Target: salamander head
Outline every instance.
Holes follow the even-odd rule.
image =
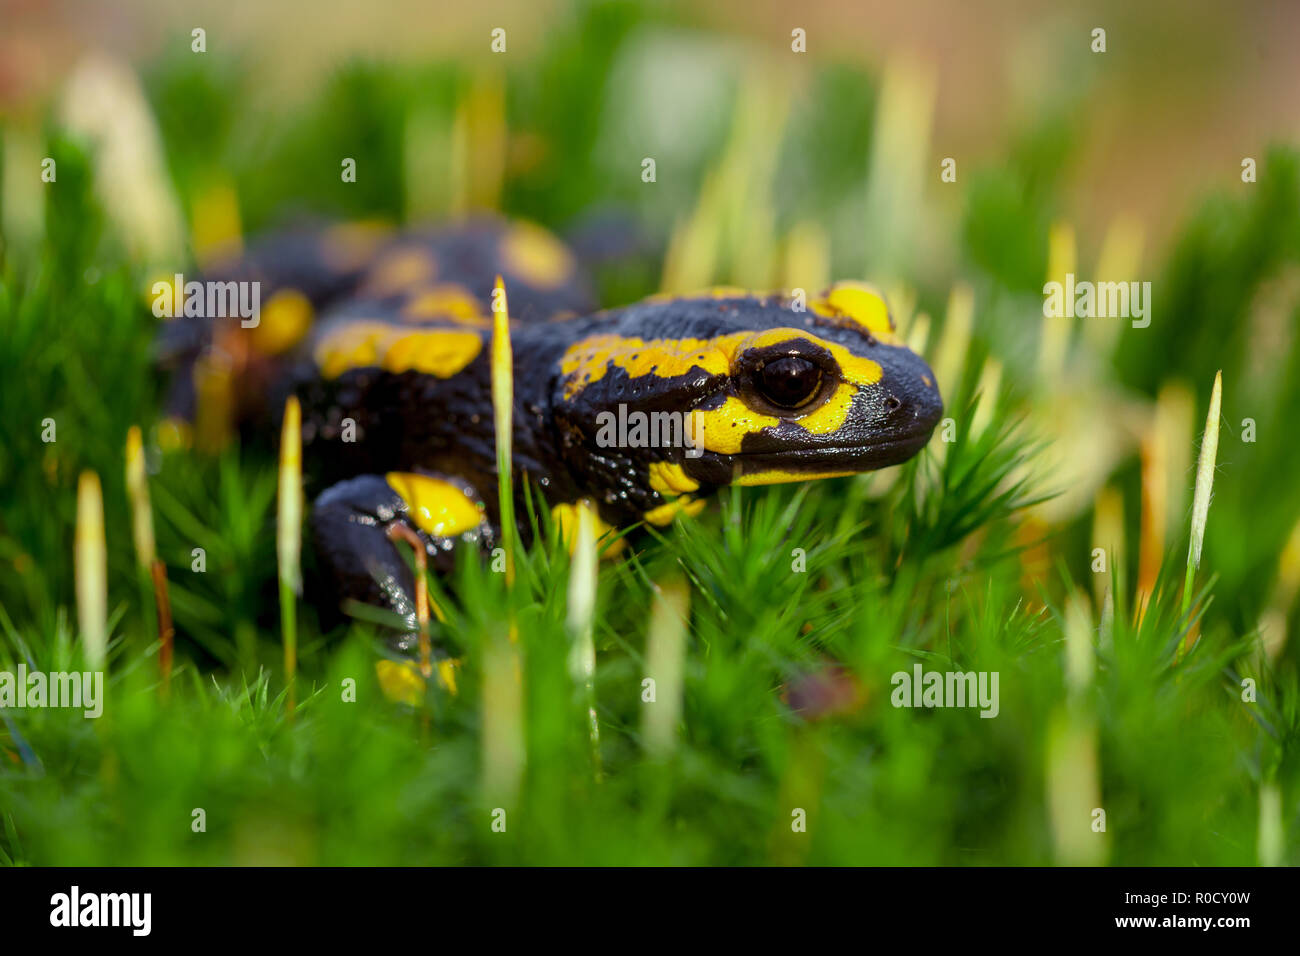
[[[553,402],[571,445],[590,461],[571,461],[571,467],[611,469],[611,476],[639,474],[654,493],[640,509],[647,512],[672,497],[723,484],[761,484],[814,479],[873,470],[908,460],[927,443],[943,409],[933,374],[925,362],[897,341],[884,299],[869,286],[841,283],[805,306],[784,296],[756,297],[732,290],[681,298],[651,300],[596,319],[564,353]],[[635,496],[627,481],[614,481],[615,490]]]

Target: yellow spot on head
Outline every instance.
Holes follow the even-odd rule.
[[[561,360],[561,371],[567,378],[565,396],[571,398],[586,385],[603,377],[611,365],[622,368],[633,378],[651,374],[661,378],[676,378],[697,367],[712,375],[730,374],[735,359],[746,350],[776,345],[796,339],[809,342],[827,350],[839,366],[839,371],[846,382],[859,386],[872,385],[880,380],[883,371],[878,363],[855,355],[848,349],[799,329],[776,328],[757,333],[739,332],[708,339],[691,338],[646,340],[612,334],[594,335],[578,341],[568,348]]]
[[[519,223],[512,226],[502,240],[502,255],[508,270],[532,285],[544,289],[551,289],[560,286],[574,273],[574,261],[572,255],[555,237],[539,226],[529,223]]]
[[[798,424],[807,431],[813,434],[823,436],[832,435],[842,427],[847,419],[857,389],[850,385],[840,384],[826,402],[798,420]]]
[[[451,537],[473,530],[483,523],[483,514],[478,504],[456,485],[444,480],[409,472],[390,472],[384,477],[388,484],[406,502],[411,519],[421,530],[436,537]]]
[[[721,454],[739,454],[745,435],[791,420],[814,434],[825,436],[838,431],[846,422],[855,394],[878,383],[884,374],[880,363],[860,356],[847,348],[796,328],[777,328],[756,333],[740,332],[709,339],[667,339],[647,340],[610,334],[591,336],[572,345],[561,359],[561,372],[566,376],[565,396],[571,398],[588,385],[603,378],[611,366],[623,368],[631,378],[649,375],[673,379],[695,368],[716,376],[731,374],[737,358],[751,349],[773,347],[796,339],[824,349],[833,359],[840,382],[826,402],[805,412],[780,417],[755,410],[734,394],[727,397],[719,408],[692,411],[692,435],[701,436],[704,449]]]
[[[860,326],[882,341],[892,344],[896,344],[895,326],[886,301],[880,292],[868,284],[855,282],[840,282],[832,286],[821,299],[810,302],[810,308],[817,314],[826,317],[847,320]]]
[[[719,408],[710,410],[697,410],[692,413],[696,419],[692,426],[694,433],[703,437],[703,447],[710,452],[732,455],[740,453],[745,436],[767,427],[774,427],[780,424],[780,419],[753,410],[737,397],[729,396]]]
[[[278,355],[291,349],[303,339],[310,327],[314,313],[310,300],[300,291],[293,289],[282,289],[273,294],[261,312],[259,323],[251,331],[253,349],[265,355]]]
[[[648,340],[611,334],[597,335],[578,341],[567,350],[561,361],[561,372],[570,379],[566,382],[566,397],[572,397],[586,384],[601,379],[606,373],[611,363],[626,370],[632,378],[652,374],[662,378],[677,377],[697,367],[713,375],[724,375],[729,372],[734,346],[750,335],[744,332],[712,339],[660,339]]]

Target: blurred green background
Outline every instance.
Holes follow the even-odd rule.
[[[1295,150],[1300,63],[1288,49],[1300,12],[1290,5],[1102,4],[1084,14],[1036,4],[770,4],[509,3],[433,10],[425,4],[121,5],[6,3],[0,10],[0,257],[0,667],[69,665],[80,658],[72,559],[78,473],[91,468],[103,480],[108,542],[111,702],[99,723],[55,711],[8,713],[0,734],[0,859],[20,863],[1295,863],[1300,858],[1296,598],[1300,590],[1300,447],[1289,433],[1300,409],[1300,155]],[[721,283],[768,289],[868,278],[888,290],[903,336],[932,361],[957,434],[900,470],[798,488],[747,489],[599,572],[594,688],[570,675],[569,556],[550,538],[526,555],[515,593],[472,563],[445,586],[459,608],[439,636],[465,656],[457,695],[433,686],[410,708],[384,701],[375,683],[371,631],[324,635],[304,609],[298,718],[285,719],[275,583],[275,463],[235,449],[218,459],[162,454],[153,443],[161,386],[151,367],[150,279],[203,261],[297,213],[439,223],[480,208],[540,221],[597,259],[602,305]],[[126,429],[146,430],[159,549],[171,577],[180,669],[172,698],[159,700],[152,596],[135,569],[123,469]],[[914,664],[1001,672],[1001,715],[890,708],[889,675]],[[1062,275],[1152,282],[1152,321],[1042,319],[1042,284]],[[1192,615],[1179,614],[1194,466],[1215,371],[1224,378],[1218,469]],[[645,668],[673,658],[672,599],[690,606],[668,743],[639,696]],[[502,648],[509,610],[520,624],[520,646]],[[208,572],[189,572],[195,542],[208,549]],[[501,805],[513,823],[494,834],[488,811]],[[340,181],[341,158],[357,159],[357,183]],[[808,833],[790,831],[794,807],[809,811]],[[793,547],[808,551],[808,573],[791,573]],[[57,160],[57,182],[40,181],[42,158]],[[40,441],[45,417],[58,421],[58,442]],[[358,681],[357,703],[340,699],[343,678]],[[492,29],[506,30],[506,53],[490,51]],[[943,159],[956,159],[956,182],[940,181]]]

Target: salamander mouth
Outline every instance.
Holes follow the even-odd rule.
[[[803,448],[795,452],[741,452],[731,457],[740,464],[742,475],[770,471],[823,473],[830,471],[859,472],[874,470],[905,462],[921,451],[929,442],[933,429],[930,427],[910,435],[883,437],[867,442],[850,445]]]

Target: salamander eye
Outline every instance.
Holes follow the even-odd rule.
[[[787,409],[797,409],[812,400],[820,392],[822,380],[822,370],[815,362],[799,356],[789,355],[767,362],[756,369],[753,378],[755,387],[762,397],[776,406]]]

